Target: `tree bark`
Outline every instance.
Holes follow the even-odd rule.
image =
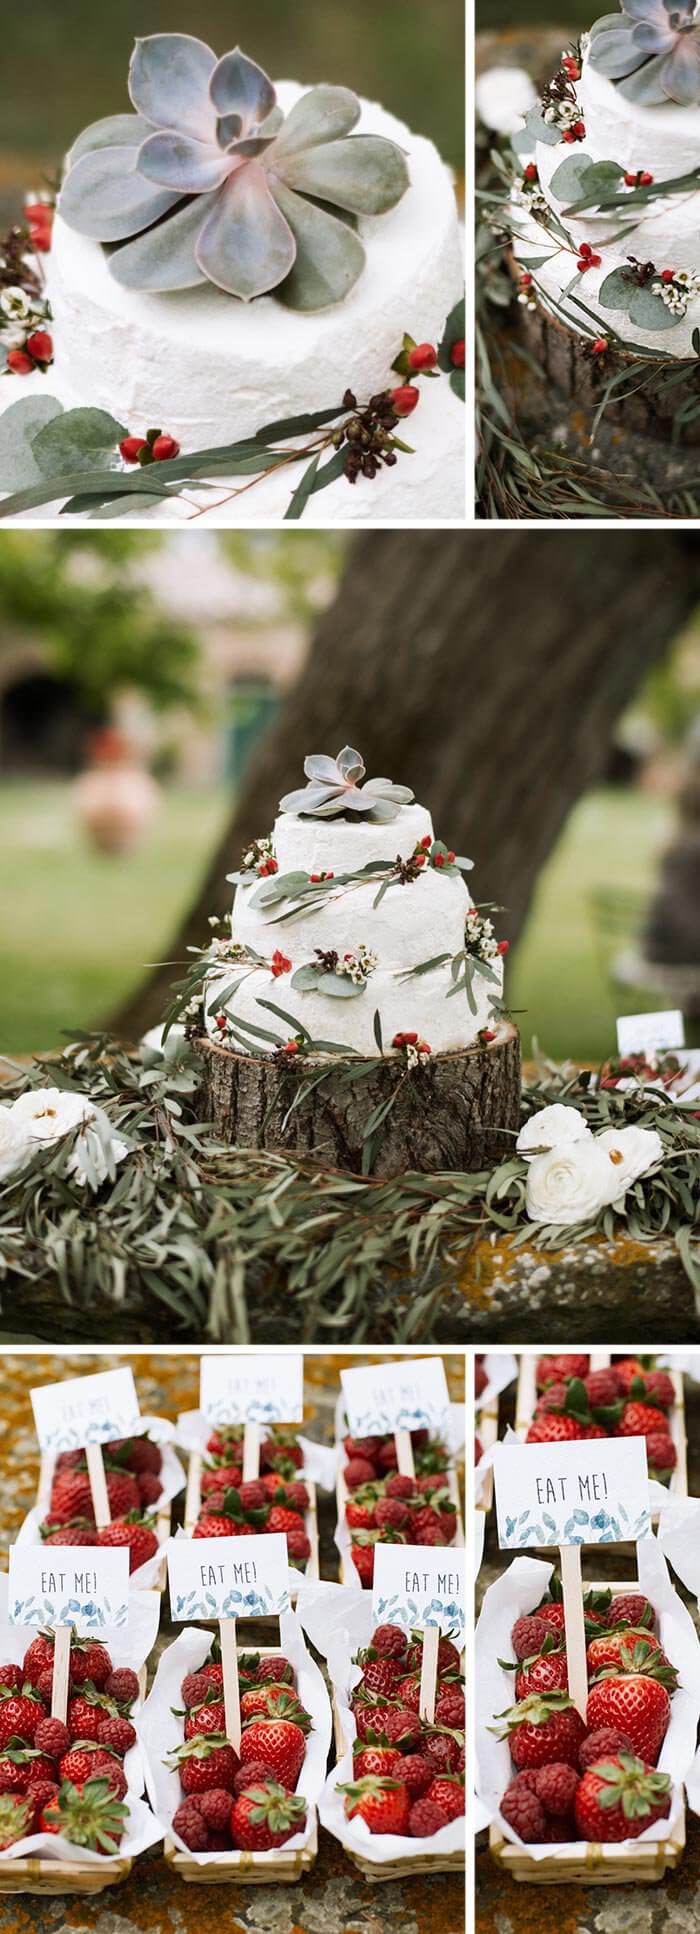
[[[491,1166],[511,1154],[520,1119],[520,1054],[517,1030],[509,1023],[501,1023],[493,1042],[460,1052],[438,1055],[406,1078],[394,1060],[377,1060],[376,1072],[358,1084],[344,1082],[342,1072],[333,1071],[290,1113],[290,1107],[307,1074],[319,1073],[319,1057],[307,1066],[281,1066],[274,1058],[238,1054],[201,1036],[196,1045],[203,1069],[198,1111],[225,1143],[283,1153],[325,1168],[361,1173],[366,1125],[372,1112],[396,1093],[396,1099],[377,1133],[370,1174],[381,1180],[410,1172],[475,1171]]]
[[[613,375],[624,378],[625,372],[639,366],[640,357],[610,348],[601,365],[590,356],[587,339],[568,328],[539,305],[533,311],[523,307],[518,317],[518,335],[538,367],[562,395],[575,401],[577,411],[595,412],[607,383]],[[688,361],[684,377],[672,359],[655,370],[650,366],[643,384],[637,381],[620,400],[606,405],[606,419],[624,432],[668,439],[673,436],[675,444],[695,446],[700,442],[700,416],[692,413],[700,399],[699,369],[697,361]],[[689,410],[686,421],[678,415],[684,407]],[[518,274],[517,262],[512,265],[515,278]]]
[[[409,784],[432,813],[437,833],[475,860],[476,898],[493,900],[507,909],[498,926],[513,942],[522,929],[536,881],[573,804],[604,772],[613,726],[650,666],[661,658],[696,601],[700,579],[700,541],[695,534],[662,530],[522,531],[509,526],[494,532],[373,532],[354,540],[336,598],[320,619],[300,678],[266,734],[195,899],[165,955],[182,962],[186,947],[206,942],[208,914],[228,909],[232,892],[226,881],[248,839],[268,833],[282,793],[299,784],[303,757],[310,751],[336,752],[346,741],[359,747],[369,770]],[[127,1039],[159,1021],[176,969],[159,968],[110,1022]]]
[[[662,860],[659,879],[649,912],[643,951],[649,962],[660,965],[678,973],[679,988],[685,988],[685,997],[681,1002],[688,1018],[695,1021],[700,1020],[700,734],[697,729],[691,736],[688,776],[680,800],[680,821],[676,837]]]

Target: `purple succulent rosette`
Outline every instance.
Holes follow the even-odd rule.
[[[134,290],[169,292],[208,283],[246,302],[270,292],[294,310],[320,310],[344,300],[362,272],[366,255],[355,225],[358,217],[379,216],[396,206],[410,183],[402,150],[385,137],[352,133],[362,112],[356,95],[343,87],[319,85],[304,93],[285,118],[268,75],[237,48],[219,59],[203,41],[185,34],[159,34],[137,40],[129,71],[129,92],[135,112],[101,119],[82,134],[70,154],[58,210],[67,225],[110,248],[109,269],[119,283]]]
[[[383,778],[368,780],[362,785],[366,769],[360,754],[352,748],[345,746],[335,759],[325,755],[309,755],[304,762],[304,772],[309,782],[305,788],[285,795],[280,802],[280,811],[318,818],[331,818],[350,813],[377,822],[389,822],[396,818],[402,806],[410,804],[414,801],[413,791]]]
[[[595,69],[617,84],[622,95],[640,104],[649,106],[672,102],[686,106],[700,102],[700,0],[621,0],[621,13],[606,15],[595,24],[590,35],[589,60]]]

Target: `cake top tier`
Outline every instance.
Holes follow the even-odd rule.
[[[413,865],[413,857],[423,841],[432,846],[434,836],[431,816],[423,806],[412,803],[400,807],[395,817],[383,823],[361,816],[314,819],[285,811],[276,820],[272,836],[272,843],[281,876],[297,870],[313,875],[357,873],[366,866],[375,863],[401,860]]]
[[[615,83],[623,96],[647,107],[671,102],[686,107],[700,102],[700,0],[620,0],[619,12],[605,15],[595,23],[590,36],[589,57],[594,68]]]
[[[356,218],[383,215],[400,201],[410,183],[402,149],[384,136],[354,133],[362,106],[347,88],[319,85],[302,95],[285,118],[273,83],[262,69],[237,48],[219,59],[203,41],[185,34],[158,34],[137,40],[129,71],[129,92],[135,113],[110,116],[87,129],[72,149],[58,207],[66,225],[112,248],[109,273],[127,288],[165,293],[207,283],[246,302],[273,291],[288,308],[314,311],[340,303],[362,274],[366,252],[354,225]]]

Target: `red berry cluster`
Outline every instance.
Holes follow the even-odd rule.
[[[372,1834],[391,1833],[426,1839],[464,1814],[465,1702],[460,1653],[450,1639],[440,1638],[434,1722],[421,1719],[419,1712],[423,1634],[409,1634],[396,1625],[377,1626],[368,1645],[354,1659],[363,1673],[350,1698],[358,1734],[353,1749],[353,1780],[338,1789],[344,1794],[346,1818],[361,1817]]]
[[[456,1512],[447,1484],[448,1455],[445,1446],[422,1429],[411,1433],[416,1477],[399,1474],[394,1436],[373,1436],[357,1439],[347,1435],[343,1445],[347,1459],[342,1472],[347,1490],[352,1494],[345,1505],[345,1521],[351,1532],[351,1556],[363,1586],[372,1586],[375,1544],[383,1541],[446,1547],[454,1541],[456,1530]]]
[[[677,1463],[677,1452],[670,1433],[669,1414],[675,1403],[674,1385],[668,1373],[639,1358],[621,1358],[608,1368],[591,1371],[589,1356],[582,1354],[540,1358],[537,1368],[538,1395],[534,1417],[527,1434],[527,1441],[542,1443],[636,1436],[646,1438],[649,1475],[667,1484]]]
[[[123,439],[119,446],[120,453],[125,463],[142,467],[153,462],[172,460],[179,455],[180,445],[174,438],[158,429],[152,429],[147,432],[145,437],[130,435]]]
[[[638,1591],[612,1597],[612,1593],[593,1594],[585,1602],[589,1693],[584,1721],[570,1699],[562,1601],[549,1598],[532,1614],[518,1617],[511,1633],[514,1663],[516,1705],[500,1715],[515,1772],[501,1800],[501,1814],[522,1840],[530,1844],[579,1840],[615,1842],[636,1836],[670,1811],[671,1781],[654,1771],[670,1721],[672,1693],[679,1679],[655,1636],[655,1612],[649,1600]]]
[[[584,242],[579,245],[578,251],[577,270],[582,273],[592,268],[600,265],[602,259],[599,253],[595,253],[591,245]]]
[[[154,1555],[158,1547],[155,1531],[144,1514],[152,1510],[162,1495],[162,1452],[145,1434],[128,1440],[116,1440],[103,1446],[107,1490],[111,1522],[106,1526],[96,1530],[85,1452],[81,1450],[62,1453],[57,1459],[51,1488],[49,1510],[40,1528],[42,1538],[47,1545],[127,1547],[129,1554],[129,1568],[132,1573]]]
[[[28,336],[23,346],[8,350],[6,361],[7,368],[15,375],[28,375],[37,369],[44,371],[53,363],[53,340],[50,333],[43,329],[34,329]]]
[[[210,1437],[207,1448],[211,1461],[202,1471],[200,1509],[193,1533],[194,1538],[246,1536],[280,1532],[286,1536],[289,1562],[303,1573],[312,1550],[305,1519],[310,1507],[308,1486],[294,1475],[303,1464],[303,1454],[293,1434],[278,1434],[264,1440],[260,1447],[260,1477],[247,1483],[242,1480],[243,1444],[240,1435],[221,1426]]]
[[[652,174],[644,170],[640,170],[634,173],[625,173],[624,178],[624,184],[630,188],[645,187],[653,184],[654,178]]]
[[[182,1680],[181,1693],[185,1714],[183,1742],[169,1758],[179,1772],[183,1797],[171,1825],[189,1850],[209,1853],[239,1849],[261,1852],[279,1847],[306,1827],[306,1802],[295,1792],[306,1754],[306,1740],[311,1722],[298,1697],[293,1668],[285,1656],[250,1654],[238,1657],[242,1732],[239,1755],[226,1737],[222,1665],[213,1658]]]
[[[32,1640],[21,1663],[0,1664],[0,1851],[32,1832],[60,1834],[101,1851],[116,1851],[127,1819],[127,1782],[123,1767],[123,1757],[136,1740],[136,1730],[128,1716],[139,1694],[138,1676],[128,1668],[114,1669],[107,1648],[97,1640],[72,1636],[69,1665],[69,1692],[66,1723],[50,1716],[53,1684],[54,1636],[41,1634]]]

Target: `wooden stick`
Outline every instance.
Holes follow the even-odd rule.
[[[394,1436],[398,1465],[399,1474],[415,1477],[415,1466],[410,1431],[403,1429],[395,1430]]]
[[[243,1468],[242,1475],[244,1483],[258,1479],[260,1463],[260,1441],[261,1431],[259,1423],[247,1421],[244,1427],[243,1452]]]
[[[429,1625],[424,1627],[419,1700],[419,1717],[432,1725],[434,1721],[436,1697],[438,1654],[440,1635],[439,1626]]]
[[[226,1735],[237,1754],[240,1750],[241,1733],[240,1696],[237,1654],[236,1623],[234,1619],[221,1619],[219,1625],[223,1674]]]
[[[95,1523],[98,1529],[108,1526],[111,1521],[111,1516],[102,1448],[100,1444],[88,1444],[85,1451]]]
[[[560,1560],[562,1581],[569,1694],[581,1717],[585,1720],[588,1692],[588,1688],[581,1560],[581,1547],[577,1545],[567,1545],[560,1548]]]
[[[65,1723],[67,1710],[69,1687],[70,1648],[72,1627],[66,1625],[60,1625],[54,1628],[54,1657],[51,1708],[51,1716]]]

